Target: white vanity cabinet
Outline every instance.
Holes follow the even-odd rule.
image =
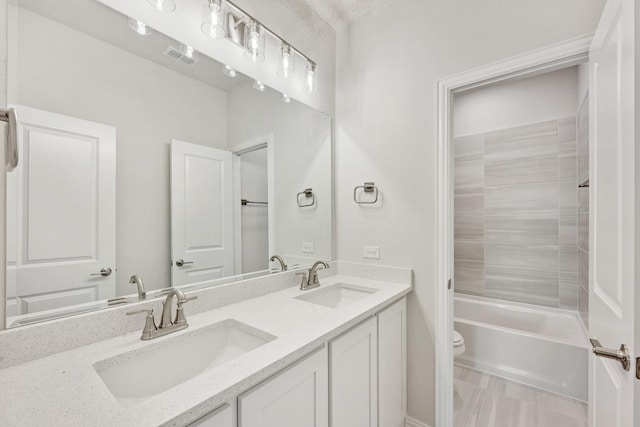
[[[188,427],[235,427],[235,405],[231,404],[226,404],[209,413],[188,425]]]
[[[247,392],[238,397],[238,427],[328,427],[328,370],[327,349],[324,347],[292,366],[268,379]]]
[[[329,343],[330,356],[331,422],[331,427],[377,427],[377,319],[373,317]]]
[[[403,427],[406,413],[406,297],[402,299],[377,314],[378,323],[378,409],[379,427]]]

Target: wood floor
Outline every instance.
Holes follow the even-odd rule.
[[[535,388],[504,379],[456,364],[454,371],[454,381],[456,392],[454,398],[454,427],[562,427],[587,426],[587,407],[585,403]]]

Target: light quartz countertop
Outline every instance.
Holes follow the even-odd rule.
[[[63,425],[68,426],[180,426],[188,424],[247,390],[308,354],[410,292],[411,285],[379,281],[338,274],[321,279],[322,287],[303,292],[294,287],[217,308],[198,314],[189,314],[189,303],[184,309],[190,325],[187,329],[149,341],[140,341],[140,335],[144,322],[144,316],[139,317],[140,331],[53,355],[27,363],[0,370],[0,419],[3,426]],[[147,346],[182,335],[227,319],[233,319],[277,337],[262,346],[134,406],[124,407],[118,403],[93,367],[96,363],[124,353],[141,351]],[[337,283],[345,283],[379,289],[380,290],[346,307],[333,309],[294,298]],[[166,370],[181,369],[180,360],[166,360]]]

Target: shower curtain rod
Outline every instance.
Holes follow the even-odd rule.
[[[268,205],[268,202],[263,202],[249,201],[245,199],[241,199],[241,204],[242,206],[253,205]]]

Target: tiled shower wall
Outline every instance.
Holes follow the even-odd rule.
[[[589,285],[589,188],[584,187],[578,189],[578,293],[578,309],[581,319],[588,330]],[[577,122],[578,126],[577,171],[578,183],[582,184],[589,181],[589,99],[587,95],[581,105],[578,114],[578,118]]]
[[[578,251],[578,215],[576,117],[566,118],[480,134],[456,138],[454,142],[455,171],[454,186],[454,264],[455,292],[534,304],[572,309],[578,309],[577,259]]]

